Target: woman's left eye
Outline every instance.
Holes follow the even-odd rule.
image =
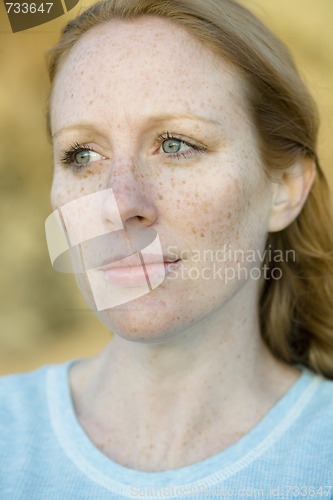
[[[158,135],[158,141],[161,145],[160,149],[169,157],[174,157],[178,158],[183,157],[189,157],[198,152],[204,152],[207,148],[183,139],[171,136],[168,132],[166,135]]]

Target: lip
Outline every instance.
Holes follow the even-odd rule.
[[[102,261],[101,265],[98,268],[101,270],[105,270],[123,268],[129,268],[140,267],[142,266],[140,258],[137,254],[133,254],[129,256],[127,255],[119,255],[112,257],[112,262],[110,259]],[[177,262],[182,259],[172,259],[165,256],[154,254],[145,254],[140,252],[145,267],[153,265],[169,264],[173,264]]]
[[[107,264],[99,268],[103,273],[103,278],[111,284],[115,286],[128,287],[148,287],[152,289],[156,288],[164,279],[166,274],[181,262],[181,259],[175,260],[157,260],[155,255],[155,260],[151,260],[151,256],[144,256],[144,267],[141,263],[138,263],[138,256],[136,256],[136,262],[131,263],[127,258],[124,264],[118,261]]]

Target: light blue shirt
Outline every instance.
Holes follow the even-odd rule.
[[[0,500],[97,500],[133,498],[138,499],[176,499],[183,498],[197,500],[223,498],[333,499],[333,382],[326,380],[299,366],[303,373],[291,388],[250,432],[229,448],[199,463],[178,469],[161,472],[142,472],[126,468],[109,459],[91,442],[78,422],[73,408],[68,381],[68,368],[75,360],[64,364],[46,366],[27,374],[10,375],[0,378]]]

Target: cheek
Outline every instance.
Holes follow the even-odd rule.
[[[173,212],[179,223],[188,236],[193,237],[198,246],[216,247],[229,243],[236,246],[259,244],[265,231],[265,213],[268,209],[267,201],[264,195],[265,191],[265,186],[260,176],[252,176],[251,180],[245,175],[234,177],[230,175],[226,175],[222,178],[217,175],[210,179],[202,177],[205,181],[200,183],[188,182],[183,192],[174,193],[175,199],[173,206]],[[182,199],[181,205],[177,205],[177,200]]]
[[[185,189],[173,193],[174,198],[173,209],[174,213],[193,234],[199,234],[199,237],[204,237],[206,233],[216,230],[221,230],[221,227],[232,226],[242,218],[246,212],[247,205],[247,196],[245,190],[244,183],[230,176],[226,176],[222,179],[215,178],[211,179],[204,178],[196,183],[192,182],[188,182]]]
[[[54,173],[50,197],[51,199],[51,204],[54,209],[81,197],[107,188],[107,181],[105,175],[93,173],[94,172],[88,170],[78,176],[69,171],[61,170],[56,168]]]

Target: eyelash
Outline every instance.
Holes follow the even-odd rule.
[[[83,169],[85,166],[89,164],[77,164],[75,161],[75,155],[81,152],[86,151],[90,151],[98,154],[93,147],[91,147],[88,145],[80,144],[77,142],[73,144],[72,144],[68,150],[64,152],[63,156],[61,158],[61,163],[65,165],[69,166],[75,170],[79,171]]]
[[[168,140],[176,140],[185,145],[193,149],[187,152],[179,152],[166,154],[164,155],[170,158],[175,158],[179,159],[183,157],[188,158],[195,154],[193,150],[197,153],[201,153],[206,152],[207,148],[183,139],[180,137],[167,132],[165,133],[157,135],[157,143],[161,145]],[[85,166],[89,165],[89,161],[87,164],[81,164],[76,163],[75,159],[75,155],[81,152],[86,151],[90,151],[98,154],[93,147],[75,142],[70,147],[67,151],[66,150],[61,158],[61,163],[72,168],[77,171],[82,170]]]
[[[181,157],[188,158],[195,154],[193,150],[197,153],[204,153],[207,149],[206,147],[193,143],[178,136],[168,132],[157,135],[157,141],[161,146],[165,140],[176,140],[183,144],[193,149],[187,152],[168,153],[170,154],[165,153],[166,156],[170,158],[175,158],[180,159]]]

